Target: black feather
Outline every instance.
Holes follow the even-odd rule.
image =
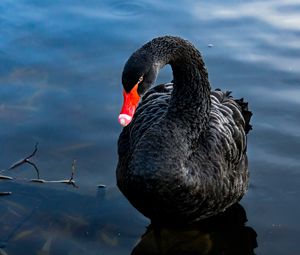
[[[194,222],[221,212],[241,199],[248,187],[248,167],[246,151],[247,147],[246,133],[251,129],[250,120],[252,114],[248,109],[248,104],[242,99],[237,100],[232,97],[230,91],[223,92],[219,89],[211,92],[205,67],[200,53],[189,42],[177,37],[166,36],[153,40],[134,53],[134,63],[126,63],[126,77],[138,77],[130,72],[148,70],[149,66],[142,66],[131,70],[130,67],[146,54],[148,59],[153,61],[146,65],[161,66],[169,63],[173,68],[174,84],[159,85],[150,89],[144,94],[131,123],[123,129],[118,142],[119,161],[117,168],[117,179],[118,187],[133,205],[146,216],[155,221],[168,222],[173,221]]]

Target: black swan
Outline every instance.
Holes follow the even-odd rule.
[[[248,104],[241,99],[237,100],[232,98],[229,92],[211,91],[207,72],[200,53],[191,43],[178,37],[164,36],[152,40],[133,53],[125,65],[122,76],[124,103],[118,120],[124,127],[118,141],[117,185],[133,206],[154,222],[181,222],[192,223],[219,213],[240,200],[247,190],[249,177],[246,150],[247,143],[246,135],[251,128],[250,119],[252,114],[248,109]],[[173,83],[163,84],[150,88],[155,81],[159,71],[165,64],[170,64],[173,72]]]

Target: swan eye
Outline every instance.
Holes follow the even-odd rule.
[[[138,85],[139,84],[143,81],[143,76],[141,76],[138,81]]]

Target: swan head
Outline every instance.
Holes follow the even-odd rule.
[[[159,69],[160,69],[158,64],[156,64],[146,52],[141,49],[132,54],[132,55],[125,64],[124,69],[122,74],[123,96],[124,99],[123,104],[121,111],[119,115],[119,123],[123,126],[127,126],[131,121],[133,117],[141,97],[151,86],[156,80]]]

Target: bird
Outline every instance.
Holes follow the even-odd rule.
[[[252,128],[250,121],[252,113],[248,108],[248,103],[242,99],[233,99],[230,91],[212,90],[208,78],[208,73],[201,54],[192,43],[180,37],[167,35],[155,38],[145,44],[131,55],[125,64],[122,74],[123,95],[124,101],[118,119],[123,128],[118,140],[118,161],[116,169],[117,186],[132,205],[152,222],[163,224],[175,223],[192,224],[225,211],[229,207],[241,200],[248,188],[249,182],[249,175],[247,155],[247,134]],[[159,72],[166,65],[171,65],[173,80],[167,84],[154,85]]]

